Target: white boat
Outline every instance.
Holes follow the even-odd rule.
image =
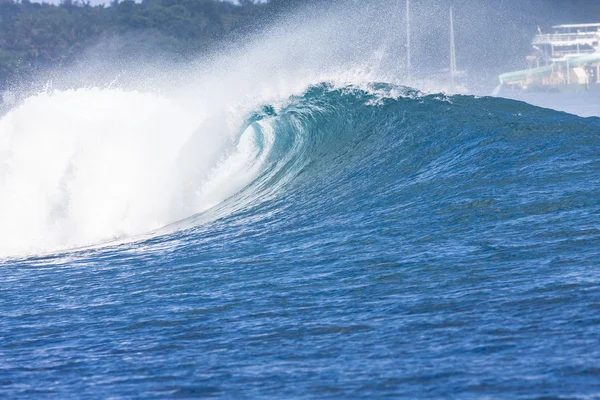
[[[532,104],[564,111],[584,116],[600,116],[600,22],[591,24],[574,24],[553,26],[553,33],[542,33],[539,28],[532,41],[532,52],[527,58],[528,68],[499,75],[500,84],[494,94],[499,96],[526,101]]]

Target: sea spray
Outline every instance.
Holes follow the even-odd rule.
[[[257,155],[250,133],[237,139],[220,124],[211,124],[199,113],[191,114],[171,100],[152,94],[114,89],[81,89],[43,93],[28,99],[0,120],[0,256],[52,251],[89,245],[150,231],[202,211],[229,196],[250,180],[256,171],[251,166]],[[245,175],[232,178],[241,169]]]
[[[115,71],[106,82],[82,82],[83,77],[94,76],[91,63],[76,73],[59,74],[40,91],[19,102],[0,121],[0,256],[35,254],[71,249],[133,236],[152,231],[194,215],[218,204],[240,190],[263,170],[275,133],[264,120],[244,127],[245,121],[266,103],[278,109],[312,85],[325,81],[343,87],[349,82],[363,86],[374,79],[380,59],[356,60],[356,50],[368,48],[367,40],[346,23],[338,23],[334,30],[320,17],[291,35],[286,22],[254,37],[246,44],[186,66],[165,65],[163,69],[140,67],[138,71]],[[316,36],[327,41],[318,46],[306,40]],[[75,84],[85,86],[68,89],[71,75]],[[375,33],[368,29],[370,40],[375,40]]]

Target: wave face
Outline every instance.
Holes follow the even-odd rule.
[[[396,396],[425,397],[581,397],[597,395],[598,326],[600,238],[600,120],[581,118],[504,99],[420,94],[412,89],[383,83],[344,86],[320,83],[282,101],[261,104],[229,124],[220,115],[200,116],[161,97],[109,89],[60,92],[33,97],[0,121],[0,249],[4,258],[0,283],[3,294],[3,393],[10,397],[46,396],[133,397],[301,397],[332,398]]]

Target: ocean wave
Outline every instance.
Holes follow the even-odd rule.
[[[499,201],[493,194],[513,185],[524,191],[545,179],[560,180],[560,169],[548,167],[553,159],[562,160],[574,153],[587,155],[590,143],[597,143],[598,120],[580,118],[503,99],[467,96],[427,95],[405,87],[382,83],[347,85],[321,83],[274,103],[255,106],[255,110],[228,125],[226,113],[208,116],[187,111],[171,100],[146,93],[108,89],[88,89],[40,94],[31,98],[0,120],[0,213],[2,218],[0,255],[7,256],[52,252],[132,238],[142,234],[159,235],[179,229],[186,229],[282,198],[298,198],[314,207],[330,207],[332,202],[358,203],[375,196],[394,197],[394,203],[419,201],[418,211],[428,203],[430,212],[438,212],[446,200],[458,208],[487,203],[491,207],[480,218],[498,218]]]

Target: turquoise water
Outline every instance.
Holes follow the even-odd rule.
[[[269,104],[256,108],[239,128],[239,142],[249,143],[260,170],[240,190],[208,209],[146,236],[73,251],[47,251],[42,255],[12,255],[0,260],[0,396],[8,398],[353,398],[357,397],[462,398],[594,398],[600,395],[598,372],[600,325],[600,118],[585,119],[504,99],[463,96],[422,95],[404,88],[375,83],[364,89],[319,84],[279,106]]]

